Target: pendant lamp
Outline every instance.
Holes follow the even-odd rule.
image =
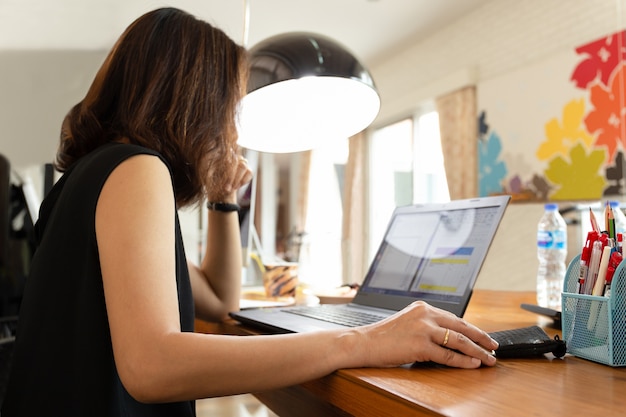
[[[238,116],[239,146],[262,152],[287,153],[313,149],[340,139],[346,139],[366,128],[376,117],[380,108],[380,100],[371,76],[361,63],[342,46],[330,38],[315,33],[296,32],[276,35],[259,43],[249,51],[251,67],[246,96],[242,100]]]

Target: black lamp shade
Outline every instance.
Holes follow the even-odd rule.
[[[302,32],[297,32],[275,36],[259,43],[250,50],[251,67],[247,91],[248,95],[243,99],[240,114],[239,142],[241,146],[265,152],[291,152],[311,149],[330,141],[351,136],[366,128],[378,114],[380,102],[373,80],[369,73],[353,55],[335,41],[321,35]]]
[[[332,76],[352,79],[361,82],[375,90],[374,83],[368,72],[354,56],[337,43],[329,38],[316,34],[301,32],[278,35],[263,41],[250,50],[251,69],[247,92],[251,92],[270,84],[291,79],[296,79],[308,76]]]

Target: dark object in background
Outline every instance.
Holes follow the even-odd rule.
[[[0,407],[2,404],[7,384],[14,344],[15,342],[15,330],[17,323],[17,317],[7,317],[3,318],[0,318]]]
[[[0,155],[0,317],[14,316],[18,314],[26,278],[28,274],[31,260],[36,247],[33,222],[29,213],[23,190],[21,185],[11,184],[10,177],[10,163],[4,156]]]

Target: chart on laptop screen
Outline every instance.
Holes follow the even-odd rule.
[[[481,264],[490,242],[490,235],[499,207],[485,207],[431,212],[403,213],[396,215],[389,228],[374,263],[366,286],[373,291],[394,294],[409,294],[426,299],[452,301],[462,297],[472,282]]]

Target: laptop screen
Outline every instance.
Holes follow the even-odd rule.
[[[509,196],[467,200],[461,200],[438,205],[400,207],[395,210],[383,239],[362,286],[360,293],[364,295],[395,295],[407,298],[407,302],[413,299],[421,299],[435,305],[448,304],[458,304],[464,310],[509,198]]]

